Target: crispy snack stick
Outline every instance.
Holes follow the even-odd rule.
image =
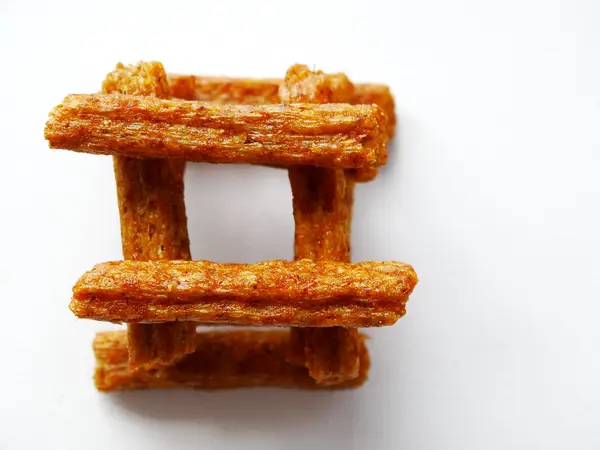
[[[350,262],[350,243],[349,228],[350,218],[349,205],[346,199],[348,187],[344,170],[297,166],[289,168],[289,177],[292,190],[295,225],[295,259],[329,260],[343,262]],[[353,96],[354,87],[344,74],[328,75],[320,71],[314,72],[303,65],[294,65],[288,71],[280,90],[281,98],[283,103],[299,101],[313,103],[327,103],[344,102]]]
[[[45,136],[51,147],[90,153],[120,155],[136,157],[172,157],[201,162],[295,165],[312,165],[336,168],[354,168],[385,164],[386,156],[385,114],[376,106],[362,105],[310,105],[306,104],[286,105],[245,106],[169,100],[123,95],[79,94],[69,96],[53,110],[46,125]]]
[[[287,358],[292,363],[306,366],[309,371],[309,375],[320,385],[334,385],[357,378],[365,369],[361,366],[360,349],[362,338],[356,328],[330,327],[317,328],[313,327],[306,328],[290,328],[290,347]]]
[[[349,203],[347,197],[348,187],[344,171],[339,169],[329,169],[314,167],[293,167],[288,170],[293,197],[293,208],[295,224],[295,231],[294,250],[296,259],[329,260],[349,263],[350,247],[349,224],[350,220]]]
[[[212,77],[188,75],[168,74],[168,80],[172,96],[187,100],[209,101],[225,104],[246,104],[251,105],[280,103],[279,88],[283,80],[279,79],[260,79]],[[348,103],[355,104],[377,104],[384,112],[388,119],[387,124],[388,138],[392,138],[394,134],[396,121],[394,99],[388,86],[377,84],[355,84],[353,96]]]
[[[319,104],[334,103],[351,103],[354,92],[354,86],[344,74],[326,74],[321,71],[311,71],[306,65],[296,64],[288,69],[284,81],[280,86],[279,93],[282,103],[286,104],[293,103],[315,103]]]
[[[316,383],[308,374],[306,368],[289,363],[286,358],[290,344],[289,332],[283,331],[271,331],[245,331],[203,332],[196,335],[196,351],[184,357],[175,365],[156,371],[140,370],[132,373],[127,363],[127,335],[123,332],[110,332],[98,333],[93,345],[96,358],[95,383],[98,390],[105,391],[158,388],[190,388],[211,390],[250,387],[271,387],[317,389],[328,388],[351,388],[360,386],[366,381],[370,362],[368,353],[362,335],[358,342],[358,351],[360,359],[360,369],[357,378],[332,386],[323,386]]]
[[[295,224],[295,259],[327,260],[345,262],[350,262],[350,206],[346,199],[348,187],[344,170],[297,166],[289,168],[289,175],[293,196],[293,205]],[[308,369],[311,376],[320,384],[334,384],[358,377],[359,371],[358,330],[340,327],[330,328],[292,328],[291,337],[294,346],[301,349],[302,362]],[[354,87],[345,75],[327,75],[319,71],[313,72],[303,65],[294,65],[288,71],[280,89],[282,103],[296,102],[323,103],[349,102],[354,93]]]
[[[282,103],[314,103],[318,104],[337,103],[350,103],[354,94],[355,87],[344,74],[325,74],[321,71],[312,71],[305,65],[296,64],[289,69],[283,82],[280,87],[280,95]],[[365,167],[348,171],[356,181],[371,181],[377,174],[377,168]],[[341,238],[349,240],[347,234],[341,233]],[[333,259],[326,256],[318,259]],[[349,252],[347,258],[343,260],[349,260]],[[293,166],[290,171],[294,170]],[[340,190],[343,192],[344,187]]]
[[[139,159],[115,156],[114,166],[121,221],[122,247],[125,259],[137,260],[190,259],[190,251],[184,195],[183,177],[184,161],[157,159]]]
[[[154,159],[137,159],[121,156],[114,156],[114,165],[120,216],[123,253],[125,259],[140,260],[181,259],[191,259],[184,196],[183,177],[185,162]],[[182,356],[195,350],[195,325],[190,322],[172,322],[157,324],[132,324],[128,325],[129,343],[129,363],[132,370],[170,365]],[[159,62],[140,63],[134,66],[125,66],[119,63],[113,72],[109,73],[103,83],[103,92],[153,96],[160,98],[169,98],[169,91],[163,66]]]
[[[148,262],[120,261],[99,264],[80,278],[73,289],[73,297],[70,307],[77,317],[117,322],[155,323],[173,320],[254,325],[299,326],[337,326],[360,327],[392,325],[405,313],[405,304],[417,281],[417,276],[410,266],[397,262],[376,262],[346,263],[322,261],[300,260],[295,262],[273,261],[251,264],[219,264],[206,261],[152,261]]]
[[[349,103],[352,99],[354,95],[355,87],[344,74],[325,74],[320,71],[311,71],[307,66],[296,64],[289,69],[283,82],[280,86],[280,95],[282,103],[286,104],[291,103],[314,103],[318,104],[337,103]],[[377,176],[378,170],[376,167],[365,167],[361,168],[348,170],[347,174],[355,180],[353,181],[364,182],[371,181]]]

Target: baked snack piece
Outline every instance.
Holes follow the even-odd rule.
[[[301,365],[291,363],[288,358],[290,346],[290,332],[281,330],[255,331],[235,331],[200,332],[196,336],[196,351],[182,358],[174,365],[158,370],[139,370],[134,372],[128,367],[127,352],[127,334],[119,331],[98,333],[93,343],[96,365],[94,378],[97,389],[103,391],[161,388],[190,388],[210,390],[256,387],[273,387],[303,389],[339,389],[359,387],[366,381],[370,364],[369,356],[362,335],[358,341],[359,369],[356,378],[332,385],[318,384],[308,373],[307,369]]]
[[[354,168],[384,164],[387,156],[386,148],[385,115],[377,106],[336,104],[322,105],[305,104],[248,106],[165,100],[147,96],[91,94],[71,94],[54,109],[46,126],[45,136],[52,148],[73,150],[85,153],[119,155],[143,158],[177,158],[198,162],[271,164],[280,165],[310,165],[341,168]]]
[[[124,258],[137,261],[171,259],[191,259],[184,196],[183,178],[185,167],[185,161],[158,159],[140,159],[123,156],[114,156],[114,166],[120,217],[123,254]],[[182,322],[172,322],[157,324],[128,324],[129,362],[131,370],[142,368],[154,368],[173,364],[178,358],[195,350],[195,324]],[[131,66],[118,65],[104,80],[102,89],[105,94],[117,93],[168,99],[170,95],[163,65],[158,62],[142,62]]]
[[[292,326],[336,326],[363,327],[391,325],[404,315],[407,300],[417,282],[416,274],[410,266],[396,262],[377,262],[343,263],[328,261],[299,260],[295,261],[272,261],[253,264],[222,264],[205,261],[118,261],[99,264],[82,276],[73,288],[73,297],[70,308],[80,318],[129,323],[158,323],[168,321],[194,321],[206,323],[227,323],[247,325]]]
[[[187,387],[205,389],[265,386],[319,389],[359,387],[366,379],[370,363],[363,337],[355,327],[391,325],[405,313],[405,305],[418,280],[412,267],[398,262],[350,263],[350,233],[355,182],[372,180],[387,157],[387,144],[395,128],[394,101],[386,85],[353,84],[344,74],[325,74],[300,65],[291,66],[284,80],[259,80],[167,75],[160,63],[142,63],[132,66],[120,65],[106,77],[101,94],[71,94],[52,111],[44,132],[51,147],[114,156],[125,261],[99,264],[80,279],[74,287],[71,309],[79,317],[127,323],[129,332],[99,333],[93,345],[97,363],[95,379],[98,390]],[[270,261],[254,264],[218,264],[205,261],[191,261],[183,195],[183,178],[186,162],[245,163],[287,168],[293,195],[296,261]],[[197,323],[215,325],[261,325],[292,326],[292,330],[196,332]]]
[[[289,177],[292,190],[295,227],[294,255],[296,259],[328,260],[343,262],[350,262],[350,219],[351,199],[347,198],[354,184],[347,182],[347,173],[342,169],[330,169],[318,167],[304,167],[296,166],[289,168]],[[291,328],[291,338],[295,346],[301,349],[304,355],[304,362],[311,376],[321,384],[336,384],[357,377],[359,372],[358,333],[356,329],[338,326],[323,329],[317,328]],[[354,86],[344,74],[327,75],[320,71],[311,71],[307,66],[297,64],[289,68],[280,87],[280,96],[283,103],[293,103],[304,102],[321,104],[334,103],[350,103],[354,94]]]
[[[224,104],[278,104],[281,100],[279,91],[285,83],[285,79],[257,79],[195,76],[170,74],[168,77],[172,95],[179,98],[190,100],[208,101]],[[388,140],[393,137],[396,126],[395,102],[388,86],[377,84],[353,84],[352,92],[344,97],[340,102],[355,104],[375,104],[380,107],[386,116],[386,129]],[[373,166],[349,171],[349,175],[357,182],[367,182],[373,180],[378,174],[378,168]],[[297,96],[295,101],[305,101],[309,103],[322,103],[313,98]],[[326,75],[335,80],[348,80],[344,74]],[[331,99],[327,102],[339,102],[335,99]],[[291,67],[300,67],[297,64]]]

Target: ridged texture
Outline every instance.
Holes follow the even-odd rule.
[[[278,79],[251,79],[168,74],[172,96],[188,100],[210,101],[225,104],[247,104],[251,105],[270,104],[276,104],[282,102],[278,91],[284,80]],[[345,98],[341,101],[354,104],[377,104],[387,116],[386,131],[389,140],[394,136],[396,124],[395,105],[394,99],[388,86],[376,84],[355,84],[350,98]],[[347,172],[357,182],[367,182],[373,180],[378,174],[378,167],[366,167],[359,169],[352,169]],[[328,75],[339,80],[346,77],[342,74]]]
[[[78,317],[117,322],[144,322],[151,323],[177,320],[254,325],[300,326],[337,326],[360,327],[392,325],[405,313],[405,304],[417,281],[417,276],[410,266],[396,262],[377,262],[343,263],[324,261],[299,260],[294,262],[272,261],[253,264],[220,264],[204,261],[157,261],[145,262],[121,261],[99,264],[81,277],[74,287],[71,309]]]
[[[186,162],[176,160],[146,159],[137,159],[121,156],[114,156],[114,167],[120,216],[122,244],[124,258],[132,260],[191,259],[184,196],[183,176]],[[132,324],[128,326],[129,340],[129,361],[131,370],[159,367],[172,364],[183,355],[195,350],[195,327],[193,323],[172,322],[159,324]],[[163,65],[157,62],[142,62],[132,66],[117,65],[116,69],[107,75],[103,83],[103,92],[107,94],[115,93],[169,98],[169,90]]]
[[[321,71],[312,71],[306,65],[296,64],[289,68],[279,90],[281,102],[286,104],[293,103],[314,103],[318,104],[335,103],[351,103],[354,92],[354,86],[349,80],[345,74],[326,74]]]
[[[385,164],[387,155],[386,151],[385,116],[377,106],[336,104],[320,105],[301,104],[285,105],[239,106],[197,102],[163,100],[151,97],[140,97],[127,95],[73,94],[53,110],[46,125],[45,136],[51,148],[66,149],[90,153],[120,155],[134,157],[171,157],[200,162],[293,165],[311,165],[335,168],[355,168]]]
[[[346,193],[348,188],[345,175],[343,170],[308,167],[296,167],[288,169],[293,198],[293,209],[295,224],[295,235],[294,250],[296,259],[329,260],[343,262],[349,262],[350,248],[349,224],[351,206],[348,201]]]
[[[190,246],[188,234],[183,180],[184,162],[159,159],[138,159],[123,157],[115,157],[114,165],[120,216],[123,252],[125,259],[138,260],[153,260],[190,259]]]
[[[345,262],[350,262],[350,206],[347,199],[347,184],[345,170],[295,166],[289,169],[289,176],[293,197],[293,208],[295,223],[295,259],[327,260]],[[359,372],[358,333],[356,329],[340,327],[328,328],[291,328],[291,338],[295,347],[300,347],[304,356],[304,363],[312,377],[320,384],[335,384],[357,377]],[[296,64],[289,69],[280,88],[280,95],[283,103],[295,102],[322,103],[349,102],[354,94],[354,87],[345,75],[327,75],[320,71],[314,72],[306,66]]]
[[[309,375],[320,385],[334,385],[352,380],[364,373],[365,368],[361,366],[362,342],[363,337],[359,334],[356,328],[337,327],[311,328],[290,328],[290,350],[288,356],[288,360],[293,363],[305,365],[309,371]]]
[[[187,100],[209,101],[225,104],[247,104],[251,105],[280,103],[279,89],[283,79],[256,79],[200,76],[190,75],[168,74],[168,80],[172,96]],[[376,104],[381,108],[387,117],[387,132],[390,139],[394,136],[396,122],[394,98],[388,86],[379,84],[355,84],[353,96],[349,103],[356,104]]]
[[[370,363],[368,354],[362,336],[358,343],[360,366],[358,376],[352,380],[331,386],[323,386],[318,384],[309,376],[305,367],[287,362],[290,339],[288,331],[234,331],[197,333],[195,352],[184,357],[175,365],[156,371],[139,370],[132,373],[127,363],[127,333],[117,332],[97,333],[93,346],[96,359],[95,382],[98,390],[105,391],[157,388],[188,388],[212,390],[251,387],[274,387],[311,389],[334,388],[353,388],[362,385],[366,380]]]
[[[99,390],[180,387],[211,389],[260,386],[303,388],[339,388],[360,386],[366,379],[370,363],[363,337],[352,327],[390,325],[405,313],[405,303],[418,280],[411,267],[398,263],[347,263],[354,182],[372,180],[387,157],[385,146],[395,127],[394,100],[386,85],[353,85],[344,74],[327,75],[296,64],[288,73],[285,81],[166,75],[160,62],[128,66],[118,65],[103,83],[103,95],[71,95],[51,113],[45,132],[52,148],[64,148],[83,152],[114,155],[125,258],[137,261],[99,264],[75,285],[71,309],[80,317],[129,322],[128,332],[99,333],[94,343],[97,364],[95,380]],[[183,192],[185,160],[216,163],[248,163],[290,168],[296,226],[296,262],[274,261],[250,265],[182,261],[190,258]],[[244,331],[197,333],[195,320],[210,324],[305,326],[291,331]],[[171,262],[142,262],[172,258]],[[207,101],[212,103],[187,102],[179,99]]]

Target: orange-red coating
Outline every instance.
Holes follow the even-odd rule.
[[[252,105],[280,103],[279,89],[283,79],[264,79],[236,78],[193,75],[167,74],[172,96],[187,100],[209,101],[225,104],[245,104]],[[388,86],[380,84],[366,83],[354,84],[354,95],[349,103],[356,104],[376,104],[383,110],[387,117],[387,132],[390,139],[394,136],[396,121],[394,98]]]
[[[200,332],[196,336],[196,349],[194,353],[185,356],[172,366],[157,370],[140,370],[132,372],[127,363],[127,334],[119,331],[98,333],[94,341],[93,347],[96,358],[95,383],[98,390],[108,392],[118,390],[165,388],[187,388],[213,390],[234,388],[267,387],[313,389],[336,389],[360,387],[366,380],[370,364],[369,355],[362,336],[358,342],[359,365],[357,378],[333,385],[319,385],[308,373],[307,368],[289,362],[290,340],[289,332],[276,330],[260,331],[235,331]]]
[[[349,188],[344,170],[297,166],[289,168],[289,176],[293,197],[293,207],[295,223],[295,259],[329,260],[344,262],[350,262],[350,205],[346,197]],[[291,338],[303,358],[303,362],[312,377],[320,384],[334,384],[358,377],[359,356],[356,350],[359,337],[356,329],[340,327],[328,328],[291,328]],[[354,94],[354,86],[344,74],[329,75],[319,71],[311,71],[307,66],[297,64],[289,68],[280,87],[280,96],[283,103],[297,102],[324,103],[349,102]]]
[[[191,259],[184,196],[183,176],[186,162],[178,160],[142,159],[114,156],[114,166],[121,227],[122,245],[124,258],[134,260]],[[195,325],[188,322],[167,322],[159,324],[130,324],[127,329],[129,336],[129,361],[131,369],[153,368],[172,364],[183,355],[195,350]],[[115,93],[169,98],[169,90],[163,65],[158,62],[142,62],[131,66],[120,64],[106,76],[102,88],[105,94]]]
[[[387,153],[386,149],[385,114],[375,105],[356,105],[338,104],[316,105],[306,104],[249,106],[166,100],[128,95],[72,94],[53,110],[46,125],[45,136],[52,148],[99,154],[107,154],[146,158],[170,157],[200,162],[293,165],[311,165],[335,168],[355,168],[385,164]]]
[[[418,279],[411,266],[397,262],[376,262],[344,263],[325,261],[300,260],[296,261],[272,261],[253,264],[219,264],[206,261],[118,261],[99,264],[82,276],[73,288],[73,297],[70,308],[78,317],[117,322],[155,323],[175,320],[211,323],[229,323],[251,325],[299,326],[332,326],[363,327],[393,325],[405,312],[405,305]]]

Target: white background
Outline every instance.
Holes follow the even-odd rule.
[[[0,2],[0,134],[2,150],[0,251],[0,449],[305,449],[600,449],[600,270],[600,2],[556,0],[348,2],[335,5],[324,2],[155,3],[19,2]],[[104,76],[119,61],[131,63],[143,59],[161,60],[169,71],[235,76],[282,77],[290,63],[301,62],[329,71],[345,71],[353,80],[389,83],[396,97],[399,126],[389,162],[377,180],[357,188],[352,240],[354,260],[399,260],[413,264],[421,279],[404,317],[395,327],[369,331],[373,364],[368,384],[358,391],[327,393],[264,389],[215,393],[180,391],[102,395],[93,389],[91,343],[94,333],[112,325],[76,320],[67,308],[72,283],[96,262],[121,258],[118,216],[111,158],[48,150],[42,134],[48,112],[69,93],[97,91]],[[190,165],[186,177],[186,195],[194,258],[243,262],[292,257],[293,222],[288,182],[284,171],[238,166]]]

